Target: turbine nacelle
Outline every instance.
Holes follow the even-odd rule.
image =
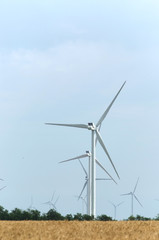
[[[89,177],[88,179],[88,176],[85,176],[85,180],[88,181]]]
[[[90,157],[91,156],[91,152],[90,151],[86,151],[87,156]]]
[[[96,127],[94,123],[88,123],[88,130],[96,130]]]

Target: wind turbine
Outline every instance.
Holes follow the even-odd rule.
[[[59,198],[59,195],[58,197],[53,203],[53,201],[55,193],[56,192],[54,192],[51,199],[49,201],[42,203],[45,204],[46,204],[50,206],[50,210],[52,208],[56,210],[58,210],[56,208],[56,204]]]
[[[141,207],[143,207],[139,200],[138,199],[135,194],[136,189],[138,184],[139,178],[138,178],[135,186],[133,192],[130,192],[125,194],[121,194],[121,196],[123,196],[130,195],[131,197],[131,216],[133,216],[133,210],[134,206],[133,208],[134,198],[135,198],[138,203],[139,203]]]
[[[116,211],[117,207],[118,207],[125,202],[120,202],[119,204],[115,205],[114,203],[110,202],[114,208],[114,220],[116,220]]]
[[[91,194],[90,196],[91,190],[91,167],[90,169],[91,163],[91,153],[88,151],[85,152],[87,153],[70,159],[59,162],[60,163],[68,162],[69,161],[73,161],[78,159],[81,166],[86,176],[85,178],[85,182],[83,186],[82,190],[79,196],[79,198],[80,198],[86,186],[87,186],[87,214],[90,215],[91,213],[90,214],[91,208],[90,210],[91,204]],[[96,158],[96,164],[111,178],[96,178],[96,180],[112,180],[116,183],[114,179],[112,177],[102,165]],[[82,163],[80,160],[81,158],[85,158],[88,157],[88,174]]]
[[[45,123],[48,125],[53,125],[60,126],[71,127],[87,129],[91,131],[91,213],[89,213],[95,217],[96,215],[96,180],[95,182],[96,176],[95,153],[96,147],[96,143],[95,134],[96,136],[96,137],[103,149],[112,165],[115,171],[118,178],[120,178],[118,173],[106,148],[103,141],[101,136],[99,132],[99,129],[103,121],[107,115],[109,111],[119,94],[124,86],[126,82],[125,81],[114,98],[108,107],[100,118],[96,124],[95,124],[91,122],[87,124],[68,124],[50,123]]]

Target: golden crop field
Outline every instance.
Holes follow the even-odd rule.
[[[159,221],[123,221],[115,222],[85,221],[81,222],[77,221],[16,221],[0,221],[0,240],[68,240],[129,240],[159,240]]]

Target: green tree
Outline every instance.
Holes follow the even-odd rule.
[[[23,217],[22,216],[23,220],[31,220],[31,213],[29,211],[25,211],[25,209],[22,213]]]
[[[137,219],[132,215],[128,218],[129,221],[133,221]]]
[[[101,221],[112,221],[112,218],[106,215],[101,215],[99,216],[98,216],[96,220]]]
[[[94,217],[86,214],[83,215],[83,220],[88,221],[94,220]]]
[[[9,215],[10,220],[24,220],[22,210],[17,208],[14,209],[14,211],[13,209]]]
[[[59,213],[55,210],[53,209],[51,209],[47,212],[46,217],[47,215],[47,220],[64,220],[64,217]]]
[[[73,219],[73,218],[72,214],[68,214],[65,216],[65,220],[72,221]]]
[[[156,220],[158,221],[159,219],[159,214],[157,214],[157,216],[153,219]]]
[[[137,215],[135,219],[139,221],[148,221],[152,219],[150,218],[145,217],[138,215]]]
[[[8,220],[9,219],[9,215],[8,210],[5,210],[1,205],[0,207],[0,220]]]
[[[73,220],[83,221],[83,215],[81,213],[77,213],[76,215],[75,213]]]
[[[40,220],[41,214],[40,216],[40,211],[36,210],[29,210],[30,216],[32,221],[33,220]]]

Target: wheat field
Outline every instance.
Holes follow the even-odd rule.
[[[113,222],[81,221],[46,221],[0,221],[0,240],[68,240],[129,240],[159,240],[159,221],[125,221]]]

